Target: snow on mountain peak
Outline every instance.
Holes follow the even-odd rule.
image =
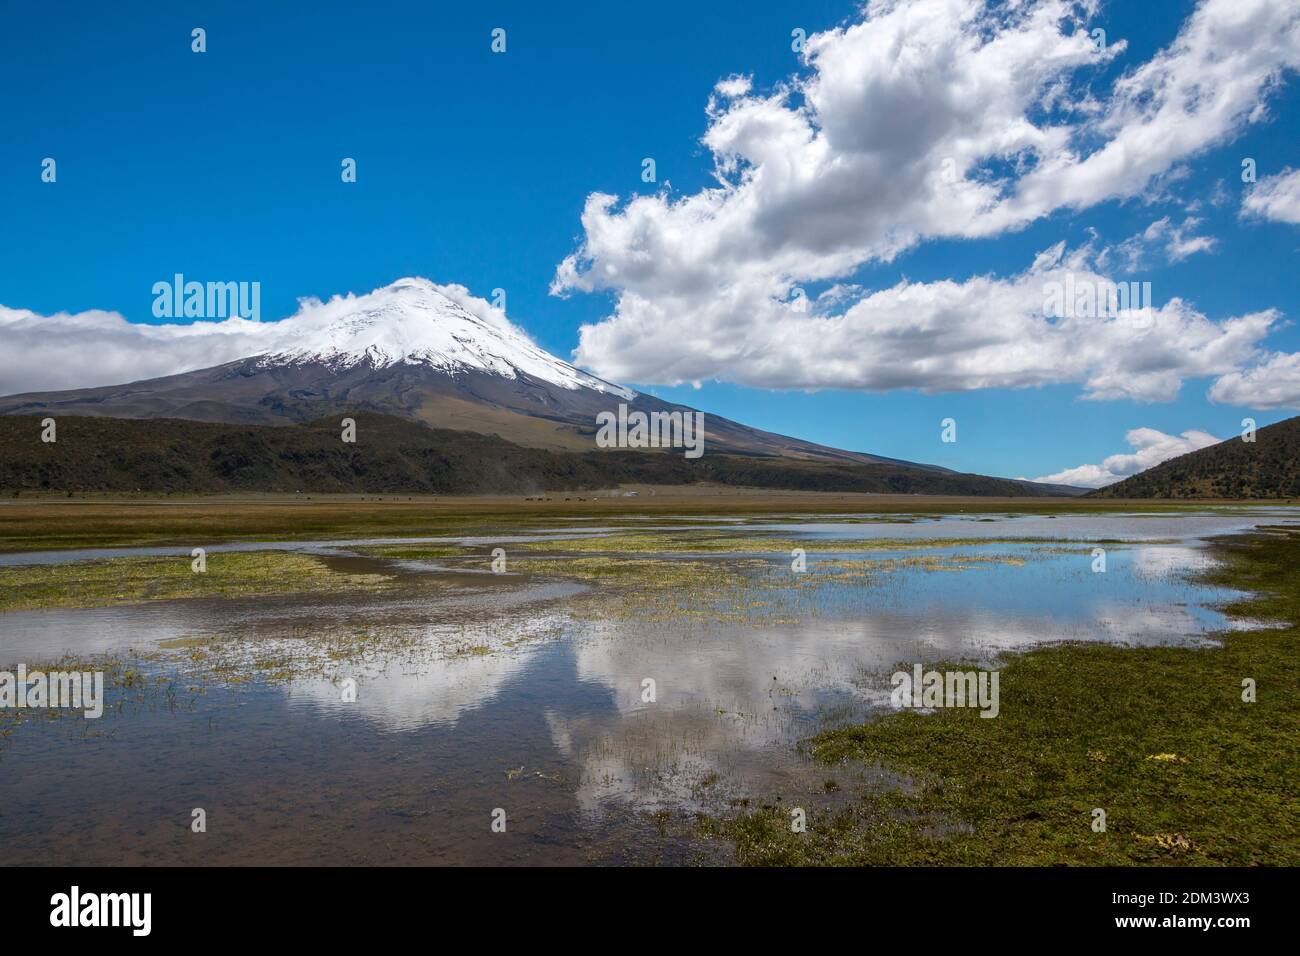
[[[485,371],[513,379],[520,373],[570,390],[584,387],[632,399],[637,393],[588,374],[541,349],[499,309],[457,285],[441,286],[419,277],[407,277],[364,295],[335,296],[327,302],[305,301],[297,315],[280,323],[286,335],[276,346],[256,356],[261,365],[315,362],[343,369],[367,362],[378,368],[399,364],[424,364],[453,374],[463,370]]]

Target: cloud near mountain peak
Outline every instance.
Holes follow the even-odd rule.
[[[342,293],[323,301],[313,297],[301,298],[295,314],[277,321],[258,322],[238,317],[190,322],[144,323],[130,321],[119,312],[100,310],[48,315],[0,305],[0,331],[6,346],[0,353],[0,395],[122,384],[214,366],[270,351],[295,349],[301,345],[303,330],[354,312],[393,295],[404,283],[423,291],[437,293],[486,324],[527,340],[526,332],[510,321],[503,310],[458,284],[438,284],[422,278],[407,278],[364,294]]]

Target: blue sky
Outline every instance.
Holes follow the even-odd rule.
[[[638,250],[594,244],[581,219],[589,194],[645,195],[649,224],[715,183],[706,106],[719,80],[748,77],[746,96],[761,100],[779,83],[824,72],[832,93],[855,96],[853,72],[831,78],[828,51],[820,66],[790,50],[792,28],[814,35],[864,20],[849,2],[584,3],[555,8],[537,4],[313,3],[197,3],[164,10],[148,4],[10,4],[0,16],[0,207],[4,212],[0,305],[43,315],[100,310],[151,323],[152,285],[179,271],[192,278],[260,281],[264,320],[291,315],[301,297],[365,292],[409,274],[466,286],[480,297],[505,288],[510,317],[550,351],[570,359],[582,326],[610,320],[603,345],[584,345],[577,358],[597,371],[630,368],[625,383],[760,427],[834,445],[990,474],[1042,477],[1131,450],[1124,436],[1135,428],[1234,436],[1245,414],[1264,424],[1295,414],[1285,381],[1253,406],[1249,383],[1217,403],[1206,392],[1225,369],[1180,371],[1176,393],[1087,398],[1093,367],[1071,375],[1001,375],[1021,387],[966,377],[936,394],[887,381],[888,358],[859,359],[866,331],[844,340],[849,387],[827,387],[809,355],[710,359],[737,339],[764,342],[747,313],[704,312],[693,326],[679,271],[551,293],[558,265],[577,250],[627,271]],[[866,250],[826,277],[820,236],[796,265],[746,249],[743,267],[782,275],[743,296],[796,284],[814,297],[836,283],[856,285],[852,302],[896,285],[1021,276],[1039,253],[1065,242],[1065,255],[1090,248],[1086,269],[1151,282],[1157,309],[1176,297],[1210,324],[1274,308],[1279,314],[1235,366],[1245,370],[1300,350],[1296,267],[1300,228],[1283,214],[1243,216],[1242,157],[1255,158],[1260,181],[1300,165],[1300,84],[1285,66],[1257,97],[1268,111],[1173,157],[1153,185],[1117,199],[1096,186],[1086,200],[1046,206],[1004,228],[930,226],[895,248],[873,234],[844,241]],[[1069,71],[1071,100],[1090,90],[1106,112],[1112,85],[1167,49],[1199,7],[1183,0],[1104,4],[1084,21],[1124,49],[1087,70]],[[699,351],[686,362],[648,357],[628,363],[657,313],[617,302],[629,290],[678,313],[663,335]],[[1095,133],[1057,104],[1028,114],[1037,123],[1077,121],[1080,141]],[[1177,230],[1210,246],[1176,260],[1169,237]],[[357,159],[357,183],[340,183],[340,158]],[[958,420],[958,443],[939,442],[944,417]],[[494,27],[507,29],[507,53],[489,50]],[[58,161],[55,185],[39,178],[44,156]],[[190,30],[207,31],[207,53],[192,53]],[[658,183],[642,182],[642,158],[654,157]],[[863,128],[890,117],[866,103]],[[606,225],[636,224],[617,204]],[[657,249],[686,240],[665,226]],[[970,178],[1007,172],[989,161]],[[1175,333],[1152,351],[1180,348]],[[776,198],[769,221],[790,212]],[[1133,240],[1167,216],[1167,228]],[[964,329],[987,319],[977,310]]]

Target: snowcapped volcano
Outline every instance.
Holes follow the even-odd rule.
[[[499,310],[483,307],[482,300],[465,300],[482,313],[475,314],[424,278],[404,278],[366,295],[334,299],[283,323],[283,341],[255,357],[259,366],[318,364],[342,371],[364,364],[377,370],[400,364],[423,365],[451,374],[469,371],[487,372],[513,380],[520,374],[567,389],[586,388],[632,400],[637,393],[588,374],[541,349]]]
[[[208,334],[215,366],[126,384],[0,397],[0,415],[70,415],[138,419],[178,419],[246,425],[292,425],[360,412],[393,416],[436,428],[496,436],[517,445],[556,451],[593,451],[599,415],[626,403],[630,411],[653,412],[695,411],[602,380],[546,352],[500,310],[460,285],[439,285],[422,278],[404,278],[371,292],[303,300],[294,316],[271,322],[228,321],[226,329],[205,330],[180,325],[174,335]],[[843,451],[756,429],[710,414],[704,424],[709,452],[759,457],[862,464],[896,463],[870,454]]]

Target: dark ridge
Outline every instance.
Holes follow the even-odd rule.
[[[1060,492],[1052,487],[902,464],[819,461],[706,452],[702,458],[688,461],[680,451],[557,451],[519,446],[494,435],[439,429],[398,417],[361,412],[351,415],[357,423],[355,444],[341,441],[340,416],[297,425],[243,425],[172,419],[149,420],[70,416],[57,418],[57,442],[42,443],[40,417],[0,416],[0,491],[212,493],[216,492],[503,493],[596,489],[627,483],[662,484],[714,483],[785,490],[995,496],[1046,496]]]

